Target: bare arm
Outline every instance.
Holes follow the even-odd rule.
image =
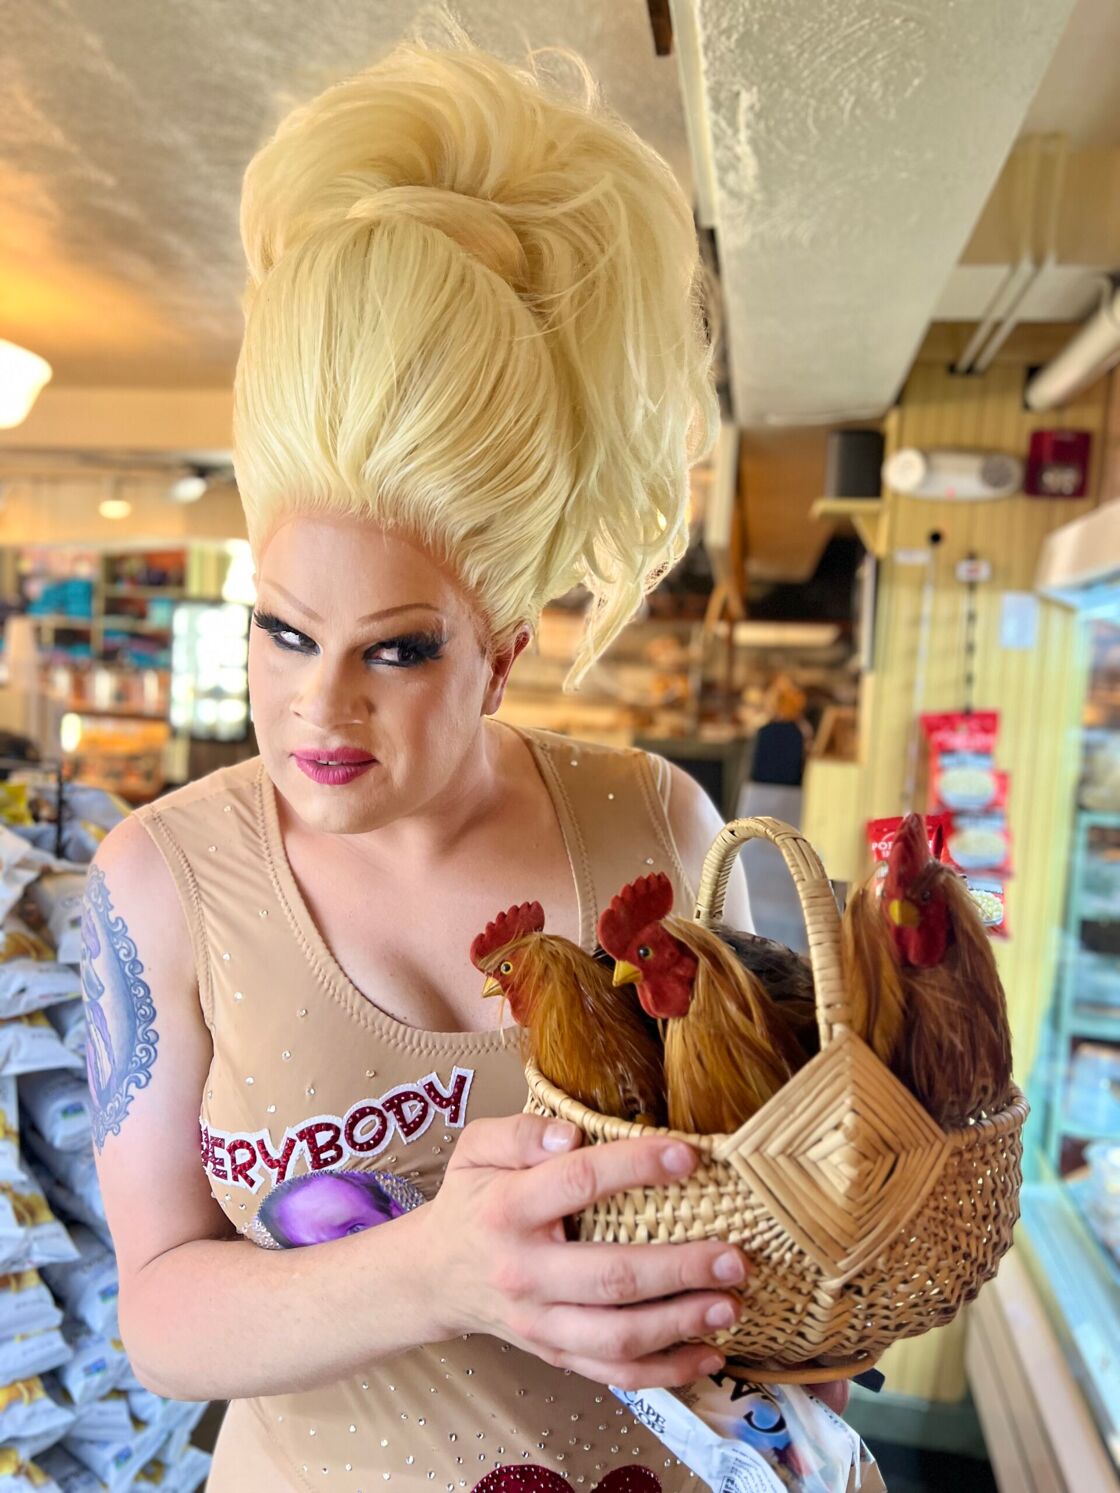
[[[667,812],[671,829],[683,865],[694,887],[698,890],[704,860],[714,840],[724,826],[722,815],[702,786],[677,764],[669,763],[671,784],[668,797]],[[736,930],[750,933],[754,929],[746,878],[741,858],[736,857],[726,889],[723,921]],[[691,918],[693,908],[676,910]]]
[[[711,1331],[706,1313],[729,1299],[714,1262],[730,1253],[742,1278],[743,1256],[715,1242],[643,1249],[565,1243],[562,1218],[607,1192],[688,1173],[697,1159],[686,1149],[683,1171],[669,1169],[662,1141],[630,1141],[575,1151],[571,1126],[558,1154],[545,1146],[546,1122],[530,1115],[475,1122],[465,1128],[437,1199],[411,1214],[337,1241],[274,1253],[240,1238],[215,1201],[199,1160],[197,1119],[213,1048],[199,1006],[189,937],[169,873],[142,825],[126,820],[102,844],[90,873],[84,920],[83,988],[89,1025],[97,1166],[120,1268],[121,1335],[141,1381],[157,1392],[179,1399],[235,1398],[295,1391],[337,1381],[403,1349],[470,1331],[488,1331],[574,1372],[625,1386],[688,1383],[711,1351],[681,1340]]]

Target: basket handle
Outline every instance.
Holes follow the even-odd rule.
[[[734,862],[742,846],[752,839],[765,839],[778,846],[798,892],[808,936],[810,961],[814,980],[816,1009],[822,1050],[832,1041],[851,1029],[851,1010],[843,985],[840,952],[840,919],[833,890],[818,855],[806,839],[792,826],[768,817],[751,817],[729,821],[717,836],[705,858],[693,921],[707,928],[722,918],[726,890]]]

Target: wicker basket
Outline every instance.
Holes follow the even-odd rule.
[[[822,1050],[733,1135],[685,1136],[702,1161],[683,1183],[626,1191],[601,1200],[579,1216],[580,1239],[646,1244],[718,1237],[739,1244],[754,1262],[739,1325],[706,1338],[761,1381],[792,1382],[851,1376],[869,1367],[893,1341],[948,1323],[996,1271],[1018,1219],[1023,1127],[1029,1108],[1017,1089],[1005,1111],[946,1133],[852,1030],[840,970],[839,916],[830,884],[814,849],[792,828],[775,820],[756,818],[733,821],[719,834],[705,862],[694,918],[706,927],[719,920],[732,864],[743,843],[762,836],[778,846],[797,887],[807,924]],[[592,1144],[651,1132],[645,1126],[596,1113],[563,1093],[529,1064],[529,1111],[573,1120]]]

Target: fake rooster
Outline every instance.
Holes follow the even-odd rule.
[[[716,932],[672,914],[673,886],[663,873],[655,873],[630,883],[614,898],[599,920],[600,945],[616,959],[615,982],[633,981],[645,1012],[665,1022],[664,1067],[670,1127],[690,1133],[713,1134],[733,1132],[765,1103],[807,1059],[816,1040],[811,978],[803,960],[797,967],[777,962],[778,946],[760,939],[759,961],[791,983],[783,1002],[771,994],[737,951],[752,942],[740,934],[734,947]]]
[[[878,871],[850,897],[843,920],[842,951],[845,984],[853,1007],[853,1026],[943,1128],[954,1128],[1006,1106],[1011,1083],[1011,1046],[1005,996],[990,941],[959,869],[932,856],[922,818],[914,813],[902,822],[889,853],[884,876]]]
[[[544,912],[539,902],[528,902],[500,913],[473,942],[469,957],[486,978],[484,996],[504,995],[517,1022],[524,1029],[529,1055],[541,1073],[565,1092],[600,1113],[654,1125],[663,1123],[664,1107],[661,1047],[655,1030],[645,1019],[632,991],[612,984],[612,968],[567,939],[545,934]]]

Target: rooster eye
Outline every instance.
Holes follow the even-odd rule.
[[[927,890],[922,893],[920,900],[924,903],[928,903],[931,899],[931,892]]]
[[[649,945],[642,945],[636,950],[640,959],[647,960],[651,957],[652,951]]]
[[[513,967],[511,961],[505,960],[499,966],[499,974],[508,975],[512,972]]]

